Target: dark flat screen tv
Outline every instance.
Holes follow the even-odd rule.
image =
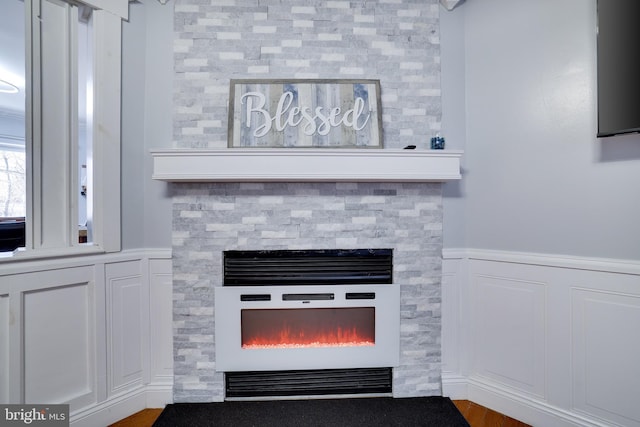
[[[7,251],[12,251],[20,247],[25,247],[25,221],[0,221],[0,252]]]
[[[627,133],[640,132],[640,0],[597,0],[598,31],[597,36],[597,100],[598,124],[597,137],[604,137]]]

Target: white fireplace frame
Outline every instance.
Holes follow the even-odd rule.
[[[359,284],[354,285],[284,286],[234,287],[236,286],[215,287],[215,326],[216,370],[221,372],[238,371],[295,370],[312,369],[335,369],[389,367],[399,366],[400,352],[400,286],[392,284],[376,285]],[[305,348],[267,349],[243,349],[241,345],[241,309],[325,308],[340,308],[343,307],[375,307],[375,346]],[[332,293],[336,296],[333,300],[311,300],[283,301],[283,294],[315,294]],[[243,294],[271,295],[270,301],[240,301]],[[375,299],[346,299],[346,293],[365,293],[375,292]]]

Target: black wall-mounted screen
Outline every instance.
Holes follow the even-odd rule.
[[[597,44],[597,57],[598,137],[603,137],[627,133],[640,132],[640,0],[597,0],[598,23]]]

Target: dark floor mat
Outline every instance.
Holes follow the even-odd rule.
[[[235,427],[248,426],[260,427],[265,426],[283,427],[288,426],[304,427],[323,426],[419,426],[442,427],[470,427],[449,398],[441,397],[399,398],[374,397],[370,398],[285,400],[257,401],[233,401],[217,403],[180,403],[167,405],[153,427],[208,426],[231,426]]]

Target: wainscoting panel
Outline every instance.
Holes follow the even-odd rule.
[[[621,425],[640,425],[640,331],[640,295],[632,295],[575,288],[572,293],[573,333],[573,347],[572,351],[574,396],[575,409],[602,418],[614,420]]]
[[[23,293],[24,343],[24,400],[28,403],[69,403],[73,409],[87,404],[95,399],[95,378],[93,269],[88,267],[51,271],[43,280],[48,282],[46,288],[37,289]]]
[[[6,295],[0,295],[0,402],[9,402],[9,331],[10,316],[9,295],[5,294]]]
[[[142,309],[144,296],[140,262],[136,261],[115,263],[106,266],[108,319],[107,333],[109,346],[108,348],[110,364],[110,393],[114,394],[130,384],[142,382],[143,362],[143,338],[142,333],[144,312]]]
[[[162,360],[171,359],[171,346],[166,344],[172,334],[170,321],[157,322],[153,334],[163,337],[164,347],[151,348],[149,277],[161,277],[165,288],[170,287],[171,251],[154,249],[81,257],[56,258],[4,264],[0,270],[0,403],[70,403],[71,426],[88,427],[109,425],[147,407],[161,407],[171,402],[171,383],[150,383],[150,353]],[[153,301],[165,300],[157,309],[156,318],[170,312],[170,289],[168,295]]]
[[[467,296],[469,290],[466,271],[467,262],[462,254],[454,253],[449,253],[443,258],[442,297],[442,377],[443,395],[451,398],[464,400],[468,398],[467,384],[468,366],[470,358],[467,352],[469,348],[468,342],[471,338],[468,327],[469,309],[466,305],[469,300]]]
[[[461,320],[460,297],[461,287],[460,282],[463,278],[460,273],[460,260],[443,260],[442,288],[442,368],[443,374],[454,374],[460,372],[461,368],[460,363],[460,344],[461,336],[460,332]]]
[[[534,426],[640,427],[640,362],[640,286],[640,261],[579,258],[539,254],[458,249],[445,251],[443,267],[443,365],[446,369],[443,378],[443,390],[467,394],[454,394],[457,399],[465,398]],[[448,300],[457,296],[459,301]]]
[[[173,358],[172,301],[172,285],[171,262],[166,260],[150,260],[149,267],[150,287],[149,291],[150,299],[150,342],[152,351],[150,355],[150,382],[157,383],[173,384]]]
[[[494,277],[483,275],[476,275],[472,278],[474,298],[476,302],[472,323],[474,329],[472,334],[477,342],[474,369],[476,373],[538,397],[544,400],[545,394],[545,284],[505,277]]]

